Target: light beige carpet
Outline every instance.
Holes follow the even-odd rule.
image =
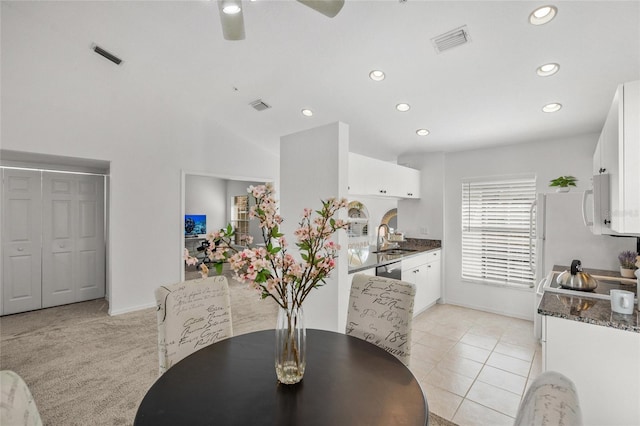
[[[102,299],[27,313],[0,317],[0,369],[12,369],[22,376],[31,389],[45,425],[132,425],[139,402],[158,376],[156,316],[154,308],[112,317],[107,315],[107,302]],[[247,289],[245,285],[230,280],[234,335],[256,330],[274,328],[276,314],[276,303],[260,300],[257,294]],[[430,425],[448,426],[452,423],[431,414]]]

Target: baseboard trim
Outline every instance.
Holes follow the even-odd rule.
[[[115,310],[110,308],[108,312],[110,316],[114,316],[146,309],[157,306],[156,305],[156,303],[152,302],[152,303],[141,305],[119,309],[115,309]]]
[[[453,301],[447,300],[445,304],[448,304],[468,308],[481,311],[486,312],[492,313],[509,317],[521,319],[529,321],[533,321],[533,319],[525,316],[494,309],[487,308],[487,307],[470,304]]]

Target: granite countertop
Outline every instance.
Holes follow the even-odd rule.
[[[538,314],[561,318],[633,332],[640,333],[640,314],[636,305],[633,314],[620,314],[612,311],[610,300],[590,297],[585,293],[578,295],[569,295],[549,292],[545,292],[538,307]],[[584,271],[592,275],[621,278],[619,272],[591,269],[584,269]],[[554,265],[553,270],[558,271],[569,270],[567,266]]]
[[[399,244],[399,248],[413,250],[402,254],[380,254],[374,253],[376,247],[372,246],[349,249],[349,274],[359,272],[377,267],[386,265],[428,252],[441,249],[441,240],[409,239]]]

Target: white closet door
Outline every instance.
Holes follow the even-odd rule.
[[[2,315],[37,309],[41,308],[41,245],[42,241],[41,222],[42,218],[41,197],[41,176],[40,171],[2,169],[2,245],[3,249],[2,270]]]
[[[43,172],[43,218],[42,308],[104,297],[105,291],[104,197],[104,177],[100,176]]]

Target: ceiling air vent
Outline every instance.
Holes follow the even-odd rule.
[[[271,108],[271,106],[267,104],[260,99],[258,99],[250,103],[250,104],[255,110],[260,111],[262,111]]]
[[[445,51],[453,48],[467,43],[471,41],[466,25],[465,25],[431,39],[437,53],[441,53]]]
[[[92,45],[92,50],[103,57],[109,60],[117,65],[119,65],[122,63],[122,59],[121,59],[97,45],[93,44],[95,45]]]

